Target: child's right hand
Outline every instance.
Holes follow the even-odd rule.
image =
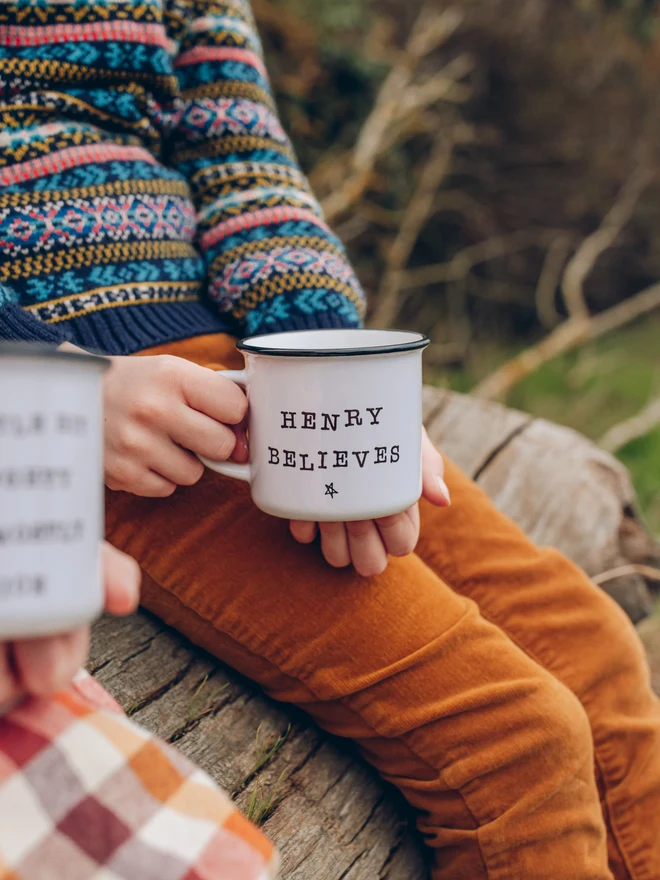
[[[148,497],[166,497],[173,493],[177,485],[194,485],[201,477],[205,468],[191,451],[217,461],[227,460],[234,454],[239,461],[247,459],[247,445],[240,427],[247,413],[247,398],[235,384],[217,373],[177,357],[163,355],[140,357],[111,357],[112,366],[105,378],[105,480],[108,488]]]

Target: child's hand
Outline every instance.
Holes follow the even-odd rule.
[[[65,688],[69,685],[76,673],[86,663],[89,641],[89,627],[83,627],[74,632],[52,637],[18,640],[14,642],[0,642],[0,709],[27,695],[45,697]],[[132,559],[105,543],[103,549],[103,566],[106,594],[106,610],[115,615],[125,615],[133,612],[137,608],[140,576],[138,566]]]
[[[214,372],[180,358],[168,356],[111,357],[112,366],[105,378],[105,477],[108,488],[150,497],[166,497],[173,493],[177,485],[194,485],[201,477],[205,468],[192,452],[217,461],[230,459],[240,437],[237,457],[245,459],[248,447],[240,430],[235,433],[230,426],[240,426],[247,410],[247,398],[234,383]]]
[[[343,568],[352,564],[360,575],[369,577],[381,574],[387,566],[388,556],[403,557],[413,552],[418,542],[420,524],[418,504],[404,513],[377,520],[343,523],[320,523],[292,521],[290,525],[292,535],[300,543],[306,544],[314,542],[318,530],[321,535],[321,548],[326,561],[333,567]],[[423,482],[423,498],[439,507],[448,507],[451,503],[448,489],[444,481],[444,461],[424,431],[422,458]]]

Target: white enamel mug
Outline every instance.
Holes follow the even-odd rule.
[[[109,363],[102,358],[58,352],[45,347],[1,343],[0,348],[0,639],[49,635],[70,631],[94,619],[102,611],[104,595],[100,566],[100,543],[103,531],[102,400],[102,373]]]
[[[251,463],[217,462],[202,459],[205,465],[221,474],[249,482],[254,503],[264,512],[282,518],[315,521],[355,521],[387,516],[406,510],[419,500],[421,493],[422,391],[422,354],[429,341],[419,333],[356,329],[301,331],[248,338],[237,344],[246,359],[245,371],[223,371],[224,375],[246,389],[249,401],[248,431]]]

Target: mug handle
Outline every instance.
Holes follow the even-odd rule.
[[[204,465],[215,472],[222,475],[246,482],[251,484],[252,478],[252,473],[250,464],[244,464],[228,461],[220,462],[211,460],[201,456],[197,456]],[[247,370],[235,371],[219,370],[218,373],[243,388],[247,389]]]

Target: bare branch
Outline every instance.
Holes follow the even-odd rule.
[[[598,229],[584,240],[567,266],[564,275],[562,287],[564,299],[570,317],[577,319],[588,318],[589,312],[584,295],[584,283],[601,255],[613,245],[623,228],[631,218],[638,200],[655,175],[646,166],[636,169],[621,189],[615,202]]]
[[[462,189],[443,189],[439,193],[434,206],[434,213],[455,212],[467,218],[471,223],[479,228],[490,230],[492,226],[491,210]]]
[[[545,363],[585,342],[599,337],[619,327],[623,326],[637,318],[660,307],[660,282],[642,291],[631,298],[591,318],[567,320],[536,345],[524,351],[503,365],[474,389],[474,396],[484,399],[502,399],[510,389]]]
[[[552,329],[560,323],[560,318],[555,305],[555,298],[558,285],[571,248],[571,236],[567,233],[555,238],[548,249],[542,270],[539,278],[535,296],[536,308],[539,319],[546,328]]]
[[[459,85],[458,81],[470,74],[474,69],[476,63],[474,57],[466,53],[449,62],[443,70],[418,86],[411,86],[407,89],[397,115],[401,117],[428,107],[442,100],[458,103],[466,103],[472,95],[472,89],[468,86]]]
[[[593,339],[627,324],[639,317],[652,311],[660,306],[660,283],[655,283],[628,299],[595,316],[591,320]]]
[[[368,230],[370,226],[370,222],[368,218],[358,213],[350,215],[345,221],[335,226],[335,231],[337,235],[344,244],[350,243]]]
[[[386,268],[372,321],[375,326],[389,327],[398,312],[401,272],[408,261],[420,234],[432,210],[438,189],[446,175],[452,157],[454,142],[450,137],[442,136],[437,138],[430,156],[420,175],[417,185],[404,214],[398,233],[388,253]]]
[[[327,222],[332,223],[358,201],[367,188],[377,160],[387,148],[390,142],[387,136],[395,122],[404,115],[407,102],[406,93],[411,85],[419,63],[431,52],[447,41],[460,25],[463,16],[456,10],[451,8],[439,15],[433,3],[429,0],[421,10],[404,51],[382,85],[372,110],[361,130],[350,164],[350,175],[340,188],[322,202]],[[462,74],[464,67],[456,61],[447,66],[442,75],[445,81],[441,90],[436,82],[425,96],[425,100],[438,100],[442,90],[446,98],[448,81]],[[418,92],[412,108],[418,110],[423,103]]]
[[[357,202],[368,188],[371,178],[373,169],[352,175],[345,181],[341,188],[322,201],[323,212],[328,223],[332,224]]]
[[[442,282],[456,281],[465,277],[475,265],[502,257],[534,246],[551,244],[562,231],[554,230],[521,230],[507,235],[495,236],[467,247],[460,251],[448,262],[422,267],[404,272],[401,276],[401,289],[410,290]]]
[[[356,208],[356,214],[366,220],[371,224],[395,231],[399,227],[403,215],[402,211],[388,209],[369,201],[363,200]]]
[[[600,447],[614,454],[630,442],[647,434],[660,425],[660,398],[657,398],[635,416],[616,425],[609,429],[599,442]]]
[[[436,3],[432,0],[428,0],[421,10],[413,29],[406,48],[406,52],[414,64],[424,58],[444,44],[455,32],[462,23],[463,17],[459,10],[451,7],[439,14]]]
[[[590,319],[566,321],[539,343],[523,352],[506,363],[474,389],[473,396],[484,399],[499,399],[504,397],[511,388],[546,362],[590,339]]]
[[[634,574],[640,575],[648,580],[660,582],[660,569],[651,566],[640,564],[627,564],[610,570],[592,578],[595,584],[602,585],[618,578]]]

